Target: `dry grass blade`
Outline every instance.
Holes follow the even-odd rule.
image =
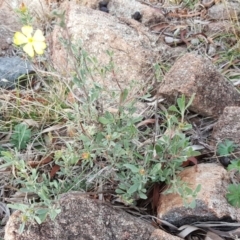
[[[206,236],[205,240],[223,240],[223,238],[219,237],[220,236],[212,232],[208,231]]]
[[[180,232],[176,235],[182,238],[184,238],[191,234],[192,233],[196,232],[205,233],[205,231],[199,228],[189,225],[184,225],[179,228],[178,229]]]

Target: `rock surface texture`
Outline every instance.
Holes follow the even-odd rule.
[[[176,236],[174,236],[170,234],[169,234],[166,232],[160,229],[155,229],[151,236],[149,240],[178,240],[183,239],[178,237]]]
[[[239,133],[240,125],[240,121],[239,123],[240,115],[240,107],[226,107],[223,112],[223,113],[218,120],[214,127],[212,136],[215,141],[219,143],[220,142],[222,142],[227,139],[230,140],[234,141],[236,144],[240,144],[240,131]]]
[[[201,184],[201,190],[196,199],[197,205],[195,209],[187,208],[183,207],[183,202],[180,196],[175,194],[168,194],[160,196],[158,212],[158,217],[167,221],[175,225],[180,226],[186,224],[190,224],[194,222],[203,221],[214,221],[218,220],[235,221],[240,221],[240,210],[233,207],[228,203],[225,197],[227,191],[227,187],[230,182],[227,172],[223,167],[215,163],[210,163],[208,164],[198,164],[197,170],[193,167],[187,168],[180,173],[180,178],[185,182],[189,183],[191,188],[194,189],[196,188],[198,184]]]
[[[47,220],[46,222],[41,225],[35,224],[26,227],[26,231],[22,235],[18,234],[17,230],[19,226],[18,218],[20,213],[16,212],[10,217],[6,227],[5,240],[33,240],[31,239],[40,240],[64,240],[68,239],[81,240],[110,240],[114,239],[121,240],[148,240],[155,228],[149,223],[145,222],[130,215],[123,211],[115,209],[109,205],[93,199],[90,199],[81,195],[81,193],[69,193],[64,195],[63,195],[60,201],[61,212],[54,221]]]
[[[118,17],[131,18],[133,18],[133,16],[135,12],[139,12],[141,15],[141,21],[144,25],[148,26],[155,23],[162,22],[166,21],[166,20],[162,13],[159,9],[150,7],[150,6],[141,3],[141,2],[134,0],[129,1],[127,0],[111,0],[108,6],[110,14],[112,14]]]
[[[13,51],[12,40],[13,32],[19,30],[21,27],[21,25],[18,19],[10,5],[5,1],[0,1],[0,49],[0,56],[11,56]]]
[[[55,76],[54,70],[58,72],[59,81],[68,80],[74,71],[73,54],[77,62],[81,61],[82,49],[93,61],[88,65],[95,83],[99,83],[107,91],[106,95],[122,90],[131,84],[132,88],[127,97],[131,99],[137,99],[148,93],[148,89],[152,89],[150,99],[138,103],[136,113],[143,115],[148,107],[157,107],[155,93],[167,100],[163,104],[175,103],[177,98],[183,94],[189,99],[195,93],[195,97],[190,109],[200,115],[219,119],[213,130],[212,137],[215,141],[214,146],[225,139],[229,139],[240,145],[240,94],[232,84],[228,81],[224,77],[207,57],[214,60],[222,57],[219,53],[226,52],[232,58],[231,53],[223,42],[221,35],[233,33],[237,35],[232,24],[239,13],[240,4],[235,1],[227,3],[228,11],[223,3],[217,1],[205,0],[196,9],[209,5],[194,17],[191,12],[172,8],[172,3],[169,8],[158,0],[103,0],[104,9],[100,9],[100,0],[0,0],[0,88],[13,88],[17,77],[27,72],[25,66],[32,70],[30,65],[24,60],[26,56],[21,47],[15,49],[12,43],[13,33],[20,30],[22,26],[14,11],[20,4],[24,3],[39,22],[33,27],[40,27],[46,35],[47,44],[46,55],[32,60],[38,67],[47,60],[51,63],[51,70],[44,73]],[[26,226],[25,230],[21,236],[18,232],[21,214],[17,211],[12,214],[6,226],[5,240],[64,240],[68,239],[72,240],[163,240],[169,240],[180,239],[159,229],[155,229],[151,224],[129,214],[106,203],[90,198],[83,194],[74,192],[62,195],[60,202],[61,212],[54,221],[48,220],[39,226],[36,222]],[[225,169],[217,163],[199,164],[196,171],[194,167],[187,168],[178,175],[194,189],[200,184],[202,188],[197,198],[197,207],[193,209],[185,208],[182,200],[178,195],[170,194],[160,196],[158,208],[158,217],[177,226],[188,224],[198,221],[222,220],[229,221],[240,221],[240,210],[229,205],[225,197],[228,185],[231,180]],[[66,50],[60,40],[61,36],[67,37],[74,43],[75,51]],[[60,28],[58,23],[59,19],[52,12],[57,9],[58,13],[65,11],[65,28]],[[232,76],[239,76],[239,62],[233,59],[227,69],[221,68],[224,73],[228,72],[232,65],[237,64],[237,74]],[[3,193],[0,197],[0,203],[6,199]],[[151,119],[144,116],[147,120],[155,120],[150,110]],[[229,45],[235,52],[234,41]],[[102,110],[108,109],[104,102]],[[192,50],[199,53],[185,53]],[[202,134],[196,134],[195,141]],[[112,108],[112,112],[116,112],[116,108]],[[206,41],[206,46],[200,44]],[[158,109],[154,109],[155,116]],[[4,220],[0,218],[0,225]],[[30,90],[35,94],[35,89]],[[160,83],[160,87],[154,87]],[[0,101],[9,102],[4,99]]]
[[[66,9],[66,24],[68,29],[68,33],[73,41],[74,43],[81,42],[84,48],[90,56],[95,56],[101,65],[109,65],[110,58],[106,51],[113,51],[112,61],[116,67],[114,70],[114,74],[107,75],[103,78],[98,80],[102,84],[113,89],[117,89],[116,77],[119,84],[123,87],[128,84],[133,80],[137,81],[136,88],[140,89],[146,84],[146,80],[148,76],[148,71],[151,64],[157,56],[157,52],[154,52],[151,46],[151,42],[146,33],[145,35],[146,29],[142,26],[137,27],[133,26],[130,26],[116,17],[101,11],[77,5],[73,2],[66,2],[63,8]],[[59,37],[61,36],[59,28],[56,27],[53,33],[53,45],[52,58],[56,68],[63,73],[68,69],[72,67],[67,64],[67,56],[63,46],[59,42]]]
[[[16,84],[24,84],[24,82],[21,83],[21,80],[18,81],[18,77],[34,72],[33,68],[30,63],[29,61],[21,59],[22,58],[15,56],[17,57],[0,57],[0,86],[1,88],[10,89],[14,89]]]
[[[182,57],[177,60],[170,70],[165,76],[163,82],[160,87],[159,94],[165,98],[169,101],[174,102],[176,98],[183,94],[189,98],[193,95],[191,94],[196,94],[190,109],[195,112],[204,116],[208,116],[217,118],[223,111],[226,106],[240,105],[240,95],[233,85],[222,76],[211,62],[204,58],[191,53],[188,53]]]

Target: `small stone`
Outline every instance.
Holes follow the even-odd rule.
[[[171,45],[174,44],[178,44],[182,42],[182,40],[180,39],[175,38],[171,37],[167,37],[169,36],[165,37],[164,39],[166,43]]]
[[[136,11],[132,16],[132,18],[136,20],[136,21],[140,21],[142,17],[141,13],[138,11]]]
[[[226,0],[226,2],[218,4],[216,4],[210,8],[208,10],[208,15],[211,19],[218,20],[237,20],[240,13],[240,3],[238,2],[227,2]]]
[[[200,42],[198,38],[193,38],[192,40],[191,38],[191,43],[193,46],[197,46],[199,43]]]
[[[106,7],[107,7],[108,3],[108,1],[100,1],[99,4],[99,8]]]
[[[216,47],[212,44],[209,45],[208,54],[210,56],[214,56],[216,53]]]
[[[225,167],[229,167],[227,166],[231,163],[231,159],[228,157],[224,157],[226,156],[222,157],[219,157],[218,159],[221,164]]]
[[[109,13],[109,11],[107,7],[100,7],[100,9],[99,10],[104,12]]]

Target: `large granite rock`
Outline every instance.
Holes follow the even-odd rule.
[[[177,60],[170,70],[165,76],[159,90],[159,94],[168,100],[174,102],[176,98],[183,94],[189,99],[194,94],[196,94],[193,102],[189,109],[201,115],[218,118],[222,113],[226,106],[240,106],[240,93],[236,90],[234,86],[221,75],[213,64],[207,59],[201,56],[192,53],[188,53]]]
[[[62,240],[70,239],[79,240],[110,240],[114,239],[121,240],[146,240],[150,238],[151,234],[154,230],[154,228],[151,224],[132,216],[125,212],[114,208],[110,205],[97,200],[88,198],[80,193],[75,192],[62,195],[60,202],[61,212],[54,221],[48,220],[39,226],[36,222],[26,226],[25,231],[21,235],[18,233],[20,212],[16,212],[12,214],[6,226],[5,236],[5,240],[57,240],[55,239]]]

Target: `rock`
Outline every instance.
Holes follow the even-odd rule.
[[[228,81],[220,74],[212,63],[208,60],[200,56],[196,55],[192,53],[188,53],[182,57],[177,60],[170,70],[165,76],[159,90],[159,94],[164,98],[165,98],[169,101],[174,103],[177,97],[183,94],[189,99],[194,93],[196,94],[193,102],[189,109],[201,115],[206,116],[213,117],[217,118],[223,111],[226,106],[240,105],[240,95],[233,85]]]
[[[99,5],[102,1],[101,7],[104,4],[106,7],[107,5],[109,1],[110,0],[104,0],[99,2],[99,0],[77,0],[75,1],[78,5],[88,7],[94,9],[96,9],[101,6]]]
[[[130,0],[132,1],[126,0],[111,0],[108,5],[109,13],[118,17],[130,18],[136,13],[134,12],[139,12],[141,15],[141,21],[144,25],[148,26],[156,23],[163,22],[167,22],[167,21],[162,13],[160,9],[148,6],[148,5],[140,3],[139,1],[135,0]]]
[[[231,22],[227,21],[218,21],[216,22],[209,22],[209,24],[205,26],[204,25],[205,32],[207,35],[211,35],[223,33],[233,33],[233,26]]]
[[[221,116],[219,118],[213,129],[212,138],[216,141],[214,144],[221,142],[227,139],[232,141],[236,144],[240,144],[240,130],[239,132],[240,126],[240,121],[239,123],[240,115],[240,107],[226,107],[223,112]]]
[[[208,10],[208,17],[209,17],[214,20],[225,20],[223,19],[230,20],[236,20],[239,18],[240,12],[240,3],[238,2],[229,2],[225,1],[224,3],[216,4],[210,8]]]
[[[82,6],[78,6],[72,2],[67,2],[62,6],[66,11],[66,24],[73,43],[79,42],[81,40],[83,48],[92,57],[96,57],[100,65],[109,65],[110,58],[106,51],[113,51],[112,59],[115,67],[115,79],[111,72],[103,78],[94,73],[94,80],[100,82],[104,87],[114,89],[114,90],[119,89],[117,86],[116,78],[121,87],[124,88],[133,80],[137,81],[136,88],[140,89],[145,86],[146,78],[152,73],[149,69],[154,59],[158,57],[158,52],[153,50],[150,40],[147,33],[147,29],[140,25],[137,27],[133,26],[129,26],[124,22],[115,17],[100,11],[87,8]],[[63,75],[65,75],[70,72],[71,67],[69,63],[65,49],[59,42],[59,38],[63,30],[56,27],[53,33],[52,59],[55,66]],[[140,24],[136,20],[130,19],[135,23]]]
[[[187,208],[183,206],[183,202],[180,196],[175,194],[167,194],[165,195],[161,194],[160,197],[158,211],[158,217],[171,223],[174,225],[179,226],[186,224],[190,224],[194,222],[222,220],[231,221],[240,221],[240,210],[233,207],[228,203],[225,197],[227,190],[228,185],[230,182],[227,172],[223,167],[215,163],[210,163],[208,164],[199,164],[196,172],[194,167],[190,167],[183,170],[179,175],[184,182],[190,184],[191,188],[194,189],[196,188],[198,184],[201,184],[201,190],[198,195],[196,199],[197,205],[195,209]]]
[[[0,1],[0,49],[0,56],[12,56],[14,47],[12,45],[12,39],[15,31],[19,31],[21,28],[21,24],[19,20],[7,1]]]
[[[14,89],[18,84],[23,85],[24,85],[24,81],[18,80],[19,77],[34,72],[34,71],[30,63],[26,60],[24,60],[19,57],[0,57],[0,86],[1,88],[10,89]]]
[[[149,240],[180,240],[183,239],[176,236],[174,236],[160,229],[155,229],[151,236]]]
[[[26,230],[21,235],[18,233],[19,225],[19,212],[14,212],[10,218],[6,226],[5,236],[4,240],[33,240],[31,239],[40,240],[64,240],[68,239],[81,240],[89,239],[96,240],[110,240],[114,239],[123,240],[144,240],[149,239],[150,235],[154,231],[154,227],[149,223],[143,221],[125,212],[118,209],[114,209],[112,206],[94,199],[87,198],[80,193],[75,192],[71,193],[63,194],[60,200],[61,212],[54,221],[48,220],[40,225],[36,223],[26,226]]]

